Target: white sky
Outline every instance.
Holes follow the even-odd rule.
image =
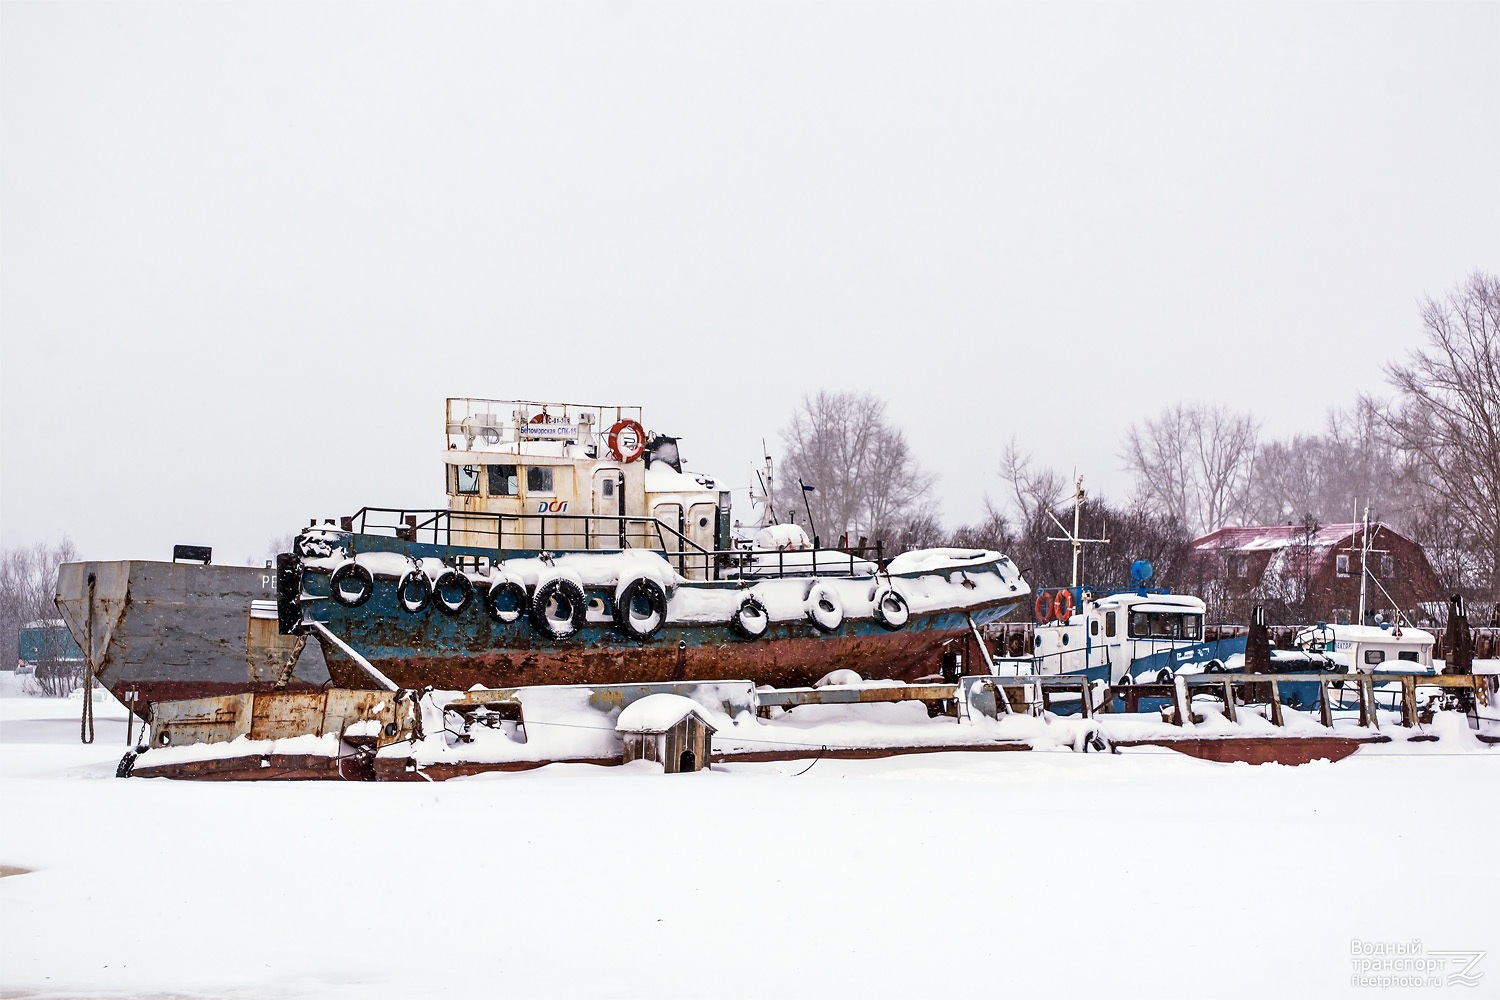
[[[1447,291],[1475,267],[1500,271],[1500,4],[608,4],[0,3],[0,23],[0,543],[71,537],[86,558],[168,558],[173,542],[212,544],[220,562],[263,558],[271,538],[362,505],[441,505],[442,402],[449,395],[641,404],[653,429],[681,435],[691,465],[736,488],[804,394],[822,387],[877,393],[939,483],[948,525],[977,518],[1007,439],[1120,499],[1129,487],[1117,454],[1125,425],[1182,399],[1253,409],[1271,435],[1314,429],[1416,340],[1418,299]]]

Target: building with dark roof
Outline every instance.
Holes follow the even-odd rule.
[[[1196,589],[1220,620],[1244,619],[1251,604],[1264,604],[1273,616],[1287,622],[1323,621],[1353,623],[1359,604],[1361,552],[1365,526],[1358,523],[1318,525],[1318,523],[1221,528],[1192,542],[1179,586]],[[1370,524],[1369,580],[1366,596],[1367,617],[1382,614],[1390,620],[1398,609],[1415,621],[1426,617],[1422,607],[1442,601],[1441,585],[1422,547],[1385,523]]]

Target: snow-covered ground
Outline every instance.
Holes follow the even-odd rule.
[[[1474,996],[1500,994],[1500,865],[1492,846],[1500,821],[1500,752],[1463,739],[1367,747],[1346,761],[1293,767],[1215,764],[1144,746],[1115,755],[1055,751],[932,754],[884,760],[728,764],[698,775],[663,776],[652,764],[610,768],[568,764],[436,784],[220,783],[112,778],[125,744],[124,710],[103,695],[95,745],[79,745],[77,699],[0,698],[0,871],[0,913],[0,989],[5,995],[75,997],[896,997],[989,996],[1233,997],[1357,995],[1354,942],[1487,952]]]

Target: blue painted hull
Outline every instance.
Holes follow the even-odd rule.
[[[599,610],[576,633],[558,640],[535,627],[526,616],[507,624],[496,620],[477,597],[461,613],[450,615],[432,605],[417,614],[406,611],[398,599],[396,581],[378,578],[370,598],[355,608],[331,599],[328,574],[309,569],[301,574],[299,616],[320,622],[401,687],[455,689],[556,684],[604,684],[739,679],[777,686],[806,686],[834,669],[851,669],[865,677],[912,680],[938,672],[944,645],[969,633],[968,616],[981,625],[1002,617],[1030,595],[1022,582],[1014,596],[926,614],[914,613],[900,630],[888,630],[873,618],[846,618],[836,630],[826,633],[805,620],[773,622],[760,638],[744,638],[720,622],[667,622],[646,642],[630,637],[613,623],[613,588],[584,588]],[[492,551],[402,541],[382,536],[353,536],[359,552],[388,551],[416,558],[438,558],[450,566],[457,557],[492,556]],[[323,643],[329,671],[339,686],[368,687],[371,679],[333,644]],[[732,581],[682,583],[679,587],[740,592],[747,585]],[[506,553],[509,558],[523,558],[529,553]]]

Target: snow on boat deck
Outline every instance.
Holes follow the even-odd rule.
[[[940,753],[874,761],[727,763],[701,774],[664,776],[647,764],[608,769],[574,764],[435,784],[294,783],[232,784],[113,779],[124,738],[123,710],[101,704],[98,742],[78,745],[77,700],[0,699],[0,865],[29,871],[0,879],[0,991],[31,996],[316,997],[540,996],[785,997],[958,995],[1176,997],[1341,994],[1350,987],[1352,942],[1421,942],[1428,949],[1499,949],[1500,869],[1483,849],[1500,823],[1500,753],[1455,741],[1366,747],[1345,762],[1291,767],[1211,764],[1152,747],[1116,755]],[[1332,884],[1307,863],[1308,846],[1337,849],[1339,876]],[[1244,850],[1206,873],[1204,852]]]

